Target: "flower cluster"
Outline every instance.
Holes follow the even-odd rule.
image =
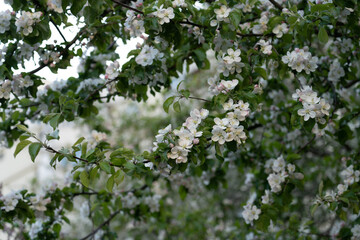
[[[351,240],[356,240],[360,239],[360,224],[356,224],[356,226],[355,224],[351,230],[352,236]]]
[[[218,58],[218,64],[217,71],[225,76],[229,76],[229,74],[234,74],[235,72],[240,73],[242,72],[242,68],[246,65],[245,64],[241,62],[241,56],[240,58],[241,51],[240,49],[234,50],[231,48],[227,50],[227,51],[223,56]]]
[[[188,117],[183,125],[180,130],[173,130],[174,134],[179,138],[176,145],[172,147],[169,153],[167,154],[168,158],[176,159],[176,163],[186,163],[188,154],[193,146],[194,144],[198,144],[199,140],[198,138],[202,136],[202,131],[198,131],[197,128],[202,121],[209,115],[209,111],[205,109],[197,110],[199,109],[195,109],[190,112],[190,117]]]
[[[169,23],[171,19],[173,19],[175,16],[173,9],[174,8],[169,7],[165,9],[162,4],[159,9],[158,7],[157,10],[154,14],[158,19],[160,25],[163,25],[165,23]]]
[[[249,103],[244,103],[241,99],[236,105],[231,98],[228,102],[223,105],[225,111],[230,111],[226,114],[226,118],[221,119],[216,117],[214,120],[215,124],[212,130],[212,138],[211,136],[212,141],[217,142],[220,144],[224,144],[226,142],[230,142],[234,140],[239,144],[243,144],[247,137],[244,131],[244,126],[240,125],[240,121],[244,121],[249,114],[250,110],[249,107]]]
[[[339,80],[340,78],[345,76],[345,72],[343,68],[342,68],[338,59],[336,59],[331,63],[328,75],[328,80],[334,82],[336,84]]]
[[[2,98],[9,99],[10,97],[10,93],[12,89],[12,84],[10,80],[6,80],[2,82],[0,89],[0,99]]]
[[[20,32],[20,31],[26,36],[32,33],[33,31],[33,25],[38,22],[40,21],[40,17],[42,16],[42,12],[35,12],[35,13],[23,11],[22,10],[21,15],[16,21],[15,24],[17,27],[17,31]]]
[[[282,61],[294,70],[298,72],[300,72],[304,70],[306,74],[310,74],[310,72],[314,72],[318,66],[317,65],[318,61],[318,57],[312,57],[311,53],[308,51],[308,47],[304,47],[303,49],[296,48],[291,52],[287,52],[287,55],[282,57]]]
[[[34,209],[42,212],[47,210],[46,205],[50,203],[51,201],[51,199],[49,198],[45,198],[42,196],[38,195],[30,198],[30,202],[31,202]]]
[[[7,32],[10,28],[11,12],[8,10],[0,12],[0,33],[5,33],[6,30]]]
[[[145,31],[144,25],[144,21],[139,19],[140,16],[135,13],[134,11],[130,10],[126,12],[126,15],[127,17],[124,24],[125,30],[129,32],[131,37],[138,37],[142,35]]]
[[[359,182],[360,176],[360,171],[358,170],[354,170],[354,166],[352,165],[351,165],[348,167],[340,173],[344,180],[344,184],[340,184],[337,186],[338,192],[339,195],[343,194],[348,188],[348,187],[356,182]]]
[[[153,151],[156,151],[158,148],[158,144],[161,143],[167,143],[168,145],[168,141],[165,138],[165,136],[171,132],[172,128],[171,124],[168,125],[168,126],[162,129],[158,130],[158,134],[154,137],[156,138],[156,142],[153,143],[154,147],[153,146]]]
[[[304,88],[298,89],[295,91],[297,92],[292,95],[293,99],[297,100],[297,99],[302,103],[303,107],[303,108],[298,110],[298,115],[303,116],[305,121],[307,121],[311,118],[316,119],[319,123],[324,124],[327,122],[324,118],[325,115],[329,115],[330,104],[326,102],[326,100],[322,98],[318,97],[316,92],[314,92],[310,86],[305,86]]]
[[[185,0],[173,0],[172,3],[172,4],[174,8],[179,7],[187,7],[187,2],[186,4]]]
[[[164,55],[163,53],[159,52],[160,51],[152,46],[146,45],[144,45],[144,46],[139,54],[135,59],[136,63],[143,66],[152,65],[153,61],[156,59],[160,60]]]
[[[235,79],[233,80],[222,80],[220,81],[214,77],[215,78],[209,78],[208,81],[209,86],[209,90],[212,94],[217,95],[221,93],[227,94],[228,92],[232,90],[237,86],[238,82],[239,81]]]
[[[90,79],[86,79],[82,81],[81,81],[76,91],[77,94],[83,90],[85,89],[90,90],[95,90],[95,86],[96,87],[100,85],[105,84],[105,80],[100,78],[88,78]]]
[[[3,201],[3,205],[4,205],[1,209],[6,211],[7,212],[14,210],[20,199],[21,201],[22,199],[22,195],[18,192],[12,192],[6,195],[1,197],[0,200]]]
[[[243,210],[242,215],[246,223],[246,224],[250,224],[252,225],[254,220],[260,219],[259,218],[260,213],[261,215],[261,209],[259,209],[254,205],[250,204],[252,203],[248,203],[242,208],[244,208],[244,212]]]
[[[143,203],[149,207],[150,208],[150,212],[158,212],[159,210],[160,205],[159,202],[161,198],[161,196],[159,195],[147,196],[142,199],[137,197],[131,192],[130,192],[126,194],[128,195],[123,196],[122,199],[122,204],[124,208],[133,209],[138,205],[142,203]]]
[[[33,81],[31,79],[29,75],[27,75],[24,77],[21,75],[15,75],[13,76],[12,87],[12,91],[17,95],[21,95],[21,90],[25,88],[29,87],[33,85]]]
[[[304,176],[300,173],[295,173],[295,165],[291,164],[286,164],[286,163],[282,155],[275,159],[271,159],[267,161],[266,165],[268,172],[273,172],[271,173],[270,173],[267,179],[269,184],[271,188],[271,192],[277,193],[281,191],[282,190],[281,185],[281,184],[285,182],[286,178],[292,175],[294,175],[294,177],[300,179]]]

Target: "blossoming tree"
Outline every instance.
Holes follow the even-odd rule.
[[[15,155],[27,149],[32,161],[36,161],[39,151],[47,151],[53,155],[49,164],[55,169],[60,163],[71,162],[71,181],[64,185],[51,187],[41,194],[25,190],[15,191],[0,197],[0,228],[16,239],[46,239],[71,238],[65,231],[66,226],[75,226],[75,239],[117,239],[126,237],[155,239],[360,239],[359,197],[360,157],[360,70],[360,4],[355,0],[283,0],[217,0],[213,1],[169,0],[146,1],[110,0],[7,0],[14,11],[0,11],[1,137],[4,146],[16,145]],[[162,127],[154,138],[153,148],[143,151],[129,148],[126,144],[114,144],[99,134],[94,145],[82,136],[68,148],[55,149],[51,143],[59,140],[59,123],[82,119],[88,123],[97,117],[102,106],[119,96],[145,103],[149,96],[167,89],[174,89],[163,103],[163,110],[176,119],[161,122]],[[44,86],[44,79],[37,73],[47,67],[53,72],[68,68],[72,58],[81,58],[82,65],[77,76]],[[201,86],[207,85],[208,93],[198,97],[188,83],[195,78],[187,78],[177,86],[172,85],[194,65],[200,71],[211,69],[197,78]],[[118,62],[119,55],[115,53],[119,39],[125,43],[136,37],[141,37],[143,42],[128,54],[128,60],[124,65]],[[85,231],[73,220],[75,199],[86,200],[87,205],[82,210],[84,218],[90,219],[92,227]],[[54,131],[43,138],[36,135],[28,125],[29,121],[48,123]],[[72,40],[61,31],[72,24],[69,18],[75,18],[81,28]],[[18,73],[17,69],[29,60],[39,58],[38,67]],[[53,45],[47,41],[52,35],[50,24],[63,38]],[[111,135],[112,129],[96,126],[97,131]],[[183,110],[187,101],[192,101],[190,113]]]

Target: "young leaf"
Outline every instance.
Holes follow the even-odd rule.
[[[82,171],[84,172],[81,172],[80,177],[80,181],[85,187],[89,187],[89,176],[87,172],[86,171]]]
[[[101,161],[99,165],[102,170],[109,174],[111,173],[111,167],[109,163],[105,161]]]
[[[114,184],[114,176],[111,176],[108,180],[106,186],[108,191],[111,192],[112,192],[112,191]]]
[[[181,107],[179,102],[175,102],[173,105],[174,111],[180,113],[181,111]]]
[[[31,159],[34,163],[36,157],[38,154],[42,146],[42,144],[37,142],[30,144],[29,147],[29,153],[31,157]]]
[[[327,43],[329,38],[327,32],[324,27],[321,27],[318,33],[318,38],[319,40],[322,44],[326,44]]]
[[[175,98],[174,96],[170,97],[163,103],[163,108],[166,113],[168,113],[170,105],[174,102]]]
[[[24,140],[20,142],[17,146],[14,153],[14,157],[16,157],[20,151],[22,151],[25,147],[31,143],[32,143],[32,142],[28,140]]]

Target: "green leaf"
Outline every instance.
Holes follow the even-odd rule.
[[[174,111],[180,113],[181,111],[181,107],[179,101],[175,102],[173,105]]]
[[[114,186],[114,176],[111,176],[108,180],[106,184],[106,187],[109,192],[112,192],[112,190]]]
[[[318,38],[319,40],[322,44],[326,44],[327,43],[329,38],[327,32],[324,27],[321,27],[318,33]]]
[[[86,171],[82,171],[84,172],[81,172],[80,177],[80,181],[85,187],[89,187],[89,176],[87,172]]]
[[[322,195],[324,184],[322,180],[319,185],[319,189],[318,190],[319,192],[319,196],[323,196]]]
[[[24,140],[20,142],[17,146],[14,153],[14,157],[16,157],[20,151],[21,151],[27,146],[31,143],[32,143],[32,142],[28,140]]]
[[[166,100],[163,104],[163,108],[166,113],[168,113],[170,105],[174,102],[175,98],[173,95],[172,97],[170,97],[167,99]]]
[[[318,204],[314,204],[311,208],[311,209],[310,213],[311,211],[311,216],[314,216],[314,214],[319,205]]]
[[[16,127],[20,130],[24,131],[28,133],[31,133],[26,126],[20,124],[19,123]]]
[[[71,10],[70,8],[72,14],[77,15],[81,10],[87,1],[88,0],[77,0],[73,1],[71,8]]]
[[[230,13],[229,18],[230,16],[230,21],[232,24],[233,25],[236,27],[238,27],[241,20],[241,14],[237,11],[234,10]]]
[[[31,157],[31,159],[34,163],[36,157],[38,154],[42,146],[42,144],[37,142],[30,144],[29,149],[29,153]]]
[[[100,168],[104,171],[109,174],[111,173],[111,167],[109,163],[105,161],[103,161],[99,163]]]
[[[179,194],[182,200],[184,200],[186,198],[187,194],[187,190],[185,186],[181,185],[179,188]]]

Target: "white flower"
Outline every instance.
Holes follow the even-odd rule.
[[[230,81],[222,80],[220,83],[222,89],[223,87],[222,91],[223,93],[227,93],[229,91],[234,89],[238,84],[238,80],[235,79]]]
[[[215,9],[214,11],[216,15],[217,20],[220,21],[224,21],[229,15],[231,11],[231,9],[224,5],[222,5],[219,9]]]
[[[313,110],[315,110],[313,105],[308,104],[304,104],[303,107],[305,108],[297,110],[298,115],[303,116],[305,121],[307,121],[311,118],[315,118],[316,116],[316,112]]]
[[[328,80],[334,82],[336,84],[340,79],[340,78],[345,76],[345,72],[343,68],[342,68],[338,59],[335,59],[330,66],[330,69],[328,75]]]
[[[262,53],[269,55],[272,53],[272,44],[271,46],[270,41],[261,40],[256,44],[261,46],[261,49],[260,49]]]
[[[356,240],[360,239],[360,224],[356,224],[356,226],[355,224],[351,230],[353,237],[352,235],[352,240]]]
[[[338,194],[341,195],[347,190],[348,186],[349,185],[339,184],[337,187],[338,190]]]
[[[172,20],[175,16],[175,15],[173,11],[173,8],[169,7],[166,9],[163,8],[163,5],[161,5],[154,14],[155,16],[159,18],[159,24],[163,25],[165,23],[169,23],[170,21],[171,18]]]
[[[12,89],[12,85],[10,80],[5,80],[2,84],[0,88],[0,98],[2,98],[9,99],[10,97],[10,93]]]
[[[269,175],[267,179],[270,186],[272,192],[276,193],[281,191],[281,184],[285,181],[284,176],[280,175],[282,174],[273,173]]]
[[[211,136],[212,141],[217,142],[219,142],[219,144],[223,144],[225,143],[226,133],[222,128],[216,125],[213,127],[212,134],[212,138]]]
[[[177,7],[187,7],[187,5],[185,1],[186,0],[173,0],[172,3],[174,8]]]
[[[262,202],[263,204],[267,204],[271,203],[271,198],[270,200],[271,195],[270,197],[271,192],[269,190],[265,190],[265,193],[262,197]]]
[[[11,12],[8,10],[0,12],[0,32],[1,34],[4,33],[10,29]]]
[[[38,195],[30,198],[30,202],[32,203],[33,208],[37,210],[43,212],[47,210],[46,205],[50,203],[51,201],[51,199],[49,198],[44,199],[43,196],[40,196]]]
[[[37,238],[39,232],[43,230],[43,222],[41,220],[37,220],[34,224],[32,224],[30,229],[29,234],[30,239],[34,239]]]
[[[118,71],[120,66],[118,61],[113,61],[115,62],[110,63],[108,67],[106,69],[106,76],[107,76],[109,80],[113,80],[114,79],[119,75],[119,72]]]
[[[287,167],[289,174],[293,174],[295,171],[295,165],[293,164],[288,164]]]
[[[283,35],[283,34],[288,32],[288,28],[286,24],[287,23],[283,23],[278,25],[271,31],[276,35],[277,38],[281,38]]]
[[[244,219],[247,224],[253,224],[253,221],[259,219],[259,215],[261,214],[261,209],[258,209],[256,206],[249,203],[248,204],[244,206],[244,212],[243,210],[242,215]]]
[[[273,165],[272,167],[273,171],[278,173],[284,171],[286,166],[285,160],[284,160],[282,155],[279,157],[275,160],[274,159]]]
[[[238,49],[235,51],[231,48],[227,50],[227,54],[229,54],[223,58],[225,63],[227,64],[231,64],[235,62],[239,62],[241,61],[241,57],[240,56],[241,52],[240,49]]]
[[[22,199],[22,196],[17,192],[12,192],[6,195],[1,197],[0,200],[3,201],[4,206],[1,209],[5,210],[7,212],[14,210],[16,206],[18,203],[18,201]]]

